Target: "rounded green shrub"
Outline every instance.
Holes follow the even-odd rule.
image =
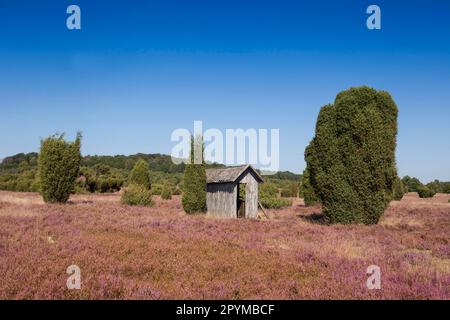
[[[129,184],[135,184],[143,186],[148,189],[152,188],[151,187],[150,174],[150,170],[148,162],[140,158],[134,166],[130,173],[129,180]]]
[[[271,197],[263,197],[259,199],[259,200],[262,206],[267,209],[280,209],[286,207],[288,207],[292,205],[292,200],[290,199]]]
[[[320,202],[320,200],[319,199],[315,193],[310,181],[310,174],[308,168],[305,168],[305,169],[302,176],[301,189],[301,193],[303,197],[306,206],[312,206]]]
[[[125,190],[121,197],[121,203],[126,205],[147,206],[153,206],[154,204],[151,191],[146,188],[146,187],[142,185],[132,184]]]
[[[159,183],[156,183],[152,184],[152,194],[155,195],[161,195],[163,190],[163,185]]]
[[[397,177],[394,182],[393,189],[393,198],[396,200],[401,200],[406,192],[405,189],[405,188],[401,179]]]
[[[259,197],[262,198],[269,198],[274,197],[272,198],[277,198],[279,194],[279,190],[276,184],[272,182],[266,182],[259,185]]]
[[[431,189],[427,187],[422,185],[423,186],[419,186],[417,190],[418,193],[420,198],[431,198],[437,193]]]
[[[35,175],[33,171],[27,170],[29,171],[23,171],[18,177],[16,181],[16,186],[15,190],[21,192],[27,192],[32,191],[32,187],[35,181]]]
[[[288,199],[284,199],[279,197],[279,188],[275,183],[271,182],[267,182],[259,185],[259,201],[264,208],[271,209],[278,209],[292,205],[292,200]]]
[[[305,157],[310,175],[310,181],[314,191],[323,207],[323,211],[328,221],[332,223],[356,223],[373,224],[378,222],[392,197],[392,193],[394,182],[397,176],[395,154],[397,130],[397,119],[398,109],[392,98],[387,92],[379,91],[366,87],[350,88],[338,94],[333,105],[324,105],[319,114],[316,125],[315,136],[305,151]]]
[[[41,192],[41,182],[39,177],[35,177],[35,178],[31,186],[31,190],[29,191],[34,192]]]
[[[287,198],[292,197],[297,197],[299,192],[297,183],[293,182],[288,183],[284,184],[281,190],[281,197]]]
[[[164,185],[161,192],[161,198],[164,200],[170,200],[172,197],[172,188],[168,185]]]
[[[427,187],[432,190],[436,193],[450,193],[450,182],[442,182],[438,180],[435,180],[425,185]]]
[[[420,181],[420,180],[414,177],[405,176],[404,178],[403,176],[402,182],[406,190],[406,192],[418,192],[418,189],[423,185]]]
[[[81,159],[80,149],[81,145],[81,134],[78,134],[75,142],[66,142],[63,135],[55,135],[41,141],[41,146],[38,161],[38,175],[40,178],[40,188],[44,201],[48,203],[66,203],[70,195],[74,190],[80,167]]]

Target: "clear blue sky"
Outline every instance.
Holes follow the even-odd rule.
[[[416,176],[425,182],[433,179],[450,180],[450,1],[386,1],[344,0],[336,1],[190,0],[132,1],[58,0],[1,1],[0,6],[0,158],[20,152],[38,151],[40,138],[56,132],[64,132],[72,139],[78,129],[84,133],[83,154],[171,153],[170,133],[177,128],[192,128],[194,120],[202,120],[207,128],[280,128],[281,169],[299,172],[304,168],[303,152],[313,134],[317,113],[322,105],[332,102],[337,93],[352,86],[366,85],[391,92],[400,110],[397,158],[400,175]],[[66,27],[66,9],[69,4],[80,5],[82,13],[82,31],[69,31]],[[369,31],[366,27],[366,7],[371,4],[380,5],[382,12],[382,30]]]

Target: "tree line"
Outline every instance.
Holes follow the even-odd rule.
[[[340,92],[333,103],[321,108],[317,120],[314,137],[305,150],[306,167],[302,175],[296,175],[289,172],[280,172],[270,177],[260,186],[259,201],[267,208],[280,208],[291,205],[290,197],[303,196],[306,205],[320,204],[329,223],[359,223],[370,224],[377,223],[390,201],[401,199],[405,192],[418,192],[420,197],[432,197],[436,193],[450,193],[450,183],[436,180],[425,185],[416,178],[405,176],[402,180],[398,177],[395,155],[396,145],[398,108],[389,93],[366,87],[359,87]],[[116,192],[125,187],[122,197],[122,204],[153,206],[152,195],[159,195],[168,201],[175,194],[182,194],[182,206],[187,213],[206,212],[206,168],[224,166],[217,164],[194,164],[191,160],[184,164],[174,164],[169,156],[157,154],[152,155],[140,154],[129,156],[90,156],[82,157],[80,151],[82,137],[79,133],[73,142],[66,141],[63,135],[53,135],[41,141],[40,153],[19,154],[4,159],[0,165],[0,190],[41,192],[45,202],[66,202],[71,193],[104,192]],[[192,137],[191,150],[197,144],[203,145],[202,137]]]

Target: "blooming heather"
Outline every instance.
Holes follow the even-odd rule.
[[[320,206],[304,207],[303,203],[296,201],[291,207],[281,210],[268,210],[269,220],[223,219],[210,218],[202,215],[187,215],[183,212],[179,196],[163,202],[157,196],[155,207],[132,207],[120,205],[118,195],[74,195],[67,205],[45,204],[37,194],[0,192],[0,299],[449,299],[450,271],[450,210],[449,195],[438,194],[433,199],[420,199],[416,194],[408,194],[400,201],[392,202],[378,225],[325,225],[321,219]],[[71,265],[78,265],[81,271],[81,290],[68,290],[66,268]],[[381,268],[381,290],[368,290],[366,270],[372,264]]]

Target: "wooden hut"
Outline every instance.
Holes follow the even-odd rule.
[[[255,169],[250,165],[243,166],[215,169],[210,169],[206,170],[207,182],[207,213],[214,216],[229,218],[258,218],[258,184],[264,181]]]

